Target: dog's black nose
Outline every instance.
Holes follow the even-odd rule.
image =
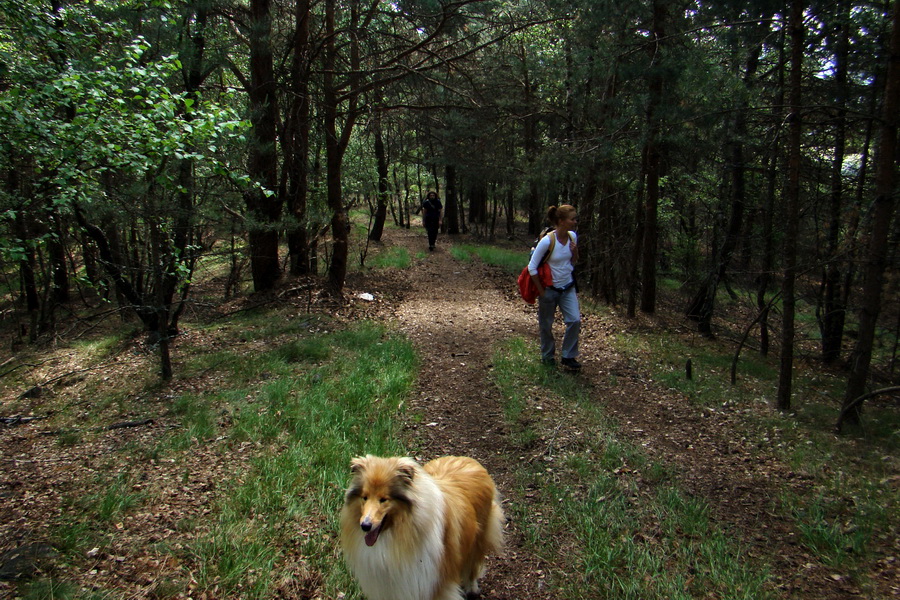
[[[361,523],[361,529],[366,532],[370,531],[372,528],[372,524],[370,521],[366,520]]]

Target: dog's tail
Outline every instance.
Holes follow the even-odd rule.
[[[504,546],[503,530],[506,522],[505,516],[500,505],[500,498],[497,496],[492,504],[490,516],[486,525],[485,538],[485,554],[495,554],[500,552]]]
[[[467,594],[479,595],[478,579],[483,575],[486,555],[495,555],[501,551],[504,545],[503,529],[505,524],[505,517],[500,504],[500,500],[495,491],[495,497],[492,503],[489,515],[486,522],[482,523],[482,533],[479,537],[475,551],[468,566],[463,569],[462,587]]]

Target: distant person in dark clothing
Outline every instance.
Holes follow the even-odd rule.
[[[423,224],[427,232],[429,245],[429,250],[433,251],[435,248],[436,240],[438,231],[442,224],[443,206],[436,192],[432,191],[426,195],[420,208],[423,212]]]

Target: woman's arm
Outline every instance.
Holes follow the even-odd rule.
[[[532,253],[528,265],[528,270],[531,275],[536,275],[539,267],[548,251],[550,242],[550,233],[541,238]]]
[[[540,239],[531,256],[528,266],[529,273],[534,283],[540,297],[544,296],[545,289],[541,280],[538,274],[538,268],[544,260],[545,256],[550,250],[551,236],[556,234],[552,232]]]

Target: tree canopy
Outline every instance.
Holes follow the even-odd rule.
[[[448,233],[472,232],[488,240],[536,234],[549,204],[574,204],[581,214],[583,289],[603,302],[656,313],[658,285],[674,280],[691,298],[682,311],[706,335],[715,335],[716,297],[742,289],[751,297],[760,352],[768,353],[770,329],[780,327],[783,383],[779,406],[790,407],[791,324],[799,302],[814,308],[822,360],[831,365],[848,358],[848,327],[858,328],[852,403],[868,383],[886,377],[870,366],[874,342],[880,331],[896,336],[897,259],[896,186],[897,2],[784,2],[644,0],[628,3],[588,0],[419,0],[388,2],[182,0],[73,2],[27,0],[4,4],[0,18],[0,184],[2,265],[28,316],[30,341],[53,329],[57,307],[71,301],[71,285],[87,286],[137,314],[165,356],[199,259],[227,247],[229,294],[249,264],[253,292],[271,292],[285,276],[316,278],[335,297],[342,293],[350,259],[350,211],[370,210],[369,239],[378,240],[387,219],[409,227],[411,210],[429,188],[445,195]],[[879,363],[892,365],[896,350]]]

